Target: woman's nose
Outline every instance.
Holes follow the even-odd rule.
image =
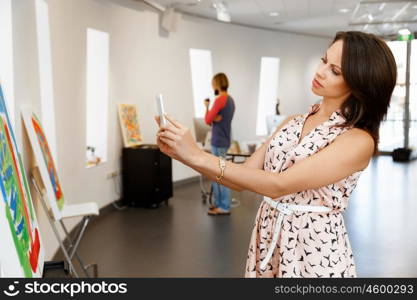
[[[322,79],[325,78],[325,68],[326,67],[323,66],[319,67],[316,73],[318,77]]]

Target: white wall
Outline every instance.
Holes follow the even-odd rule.
[[[48,0],[49,8],[54,84],[56,137],[60,176],[66,201],[72,203],[95,201],[102,207],[117,199],[113,181],[106,179],[106,173],[119,169],[122,143],[116,109],[116,102],[136,103],[140,116],[141,131],[145,142],[154,144],[156,128],[152,117],[156,114],[154,97],[157,92],[163,93],[166,101],[166,110],[180,121],[192,128],[193,104],[189,56],[189,47],[212,50],[213,72],[226,72],[230,79],[230,93],[234,98],[237,106],[233,126],[233,137],[238,140],[256,140],[256,113],[261,56],[280,57],[278,96],[281,100],[281,114],[305,113],[308,105],[316,101],[316,97],[309,90],[315,67],[330,41],[321,38],[262,30],[220,23],[188,16],[182,16],[176,33],[167,34],[159,30],[159,15],[142,4],[127,0],[70,0]],[[110,68],[108,148],[108,159],[106,163],[90,169],[85,169],[86,111],[86,30],[87,26],[110,33]],[[31,104],[39,113],[40,109],[40,96],[37,62],[35,10],[32,0],[13,0],[13,7],[15,79],[16,115],[21,104]],[[42,213],[39,218],[47,251],[46,256],[50,260],[58,246]],[[174,180],[181,180],[197,174],[193,171],[174,161]],[[30,158],[27,140],[24,136],[24,157],[27,162]],[[17,122],[17,138],[21,139],[21,122]]]

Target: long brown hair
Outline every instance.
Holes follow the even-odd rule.
[[[372,34],[356,31],[341,31],[336,34],[332,44],[339,40],[343,40],[342,61],[342,73],[345,81],[351,90],[351,94],[344,102],[341,107],[341,112],[347,121],[341,127],[350,126],[363,129],[369,133],[374,140],[375,147],[374,154],[376,154],[379,140],[379,129],[381,121],[385,118],[390,104],[391,96],[396,84],[397,74],[396,62],[390,49],[383,40]]]

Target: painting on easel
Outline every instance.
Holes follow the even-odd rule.
[[[56,221],[61,219],[61,212],[65,203],[61,186],[47,139],[40,122],[36,115],[28,108],[22,109],[22,114],[27,133],[39,168],[42,180],[46,189],[48,200]]]
[[[29,188],[22,161],[21,155],[19,151],[6,107],[5,101],[2,90],[0,85],[0,195],[0,257],[1,275],[5,277],[42,277],[44,258],[44,251],[42,242],[40,237],[39,228]]]
[[[124,145],[126,147],[133,147],[142,144],[142,139],[140,131],[139,126],[136,108],[134,105],[128,104],[119,104],[118,106],[120,123],[123,137]]]

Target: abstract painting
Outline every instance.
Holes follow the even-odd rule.
[[[135,106],[130,104],[118,104],[120,123],[122,131],[123,139],[125,147],[131,147],[139,145],[142,143],[142,138],[140,132],[137,114]]]
[[[0,188],[1,192],[0,199],[0,268],[1,276],[6,277],[42,277],[44,259],[44,252],[34,208],[32,201],[28,183],[21,157],[6,107],[2,90],[0,85]]]
[[[24,122],[35,157],[41,176],[44,185],[47,193],[48,200],[56,221],[61,219],[61,212],[65,203],[60,183],[55,165],[46,136],[39,120],[35,114],[28,108],[22,108],[22,114]]]

